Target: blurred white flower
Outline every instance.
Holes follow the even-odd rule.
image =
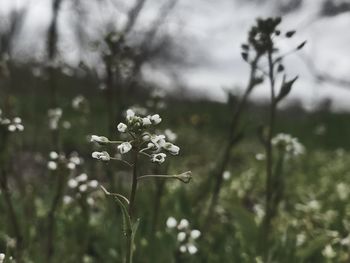
[[[72,101],[72,107],[77,110],[79,109],[84,102],[85,101],[85,97],[81,95],[79,95],[75,97]]]
[[[93,206],[95,204],[95,200],[91,197],[88,197],[86,200],[88,205]]]
[[[299,142],[297,138],[293,138],[292,136],[288,134],[280,133],[281,134],[277,134],[271,141],[274,146],[279,147],[285,150],[287,154],[294,156],[297,156],[303,154],[305,151],[305,149],[303,145]]]
[[[190,235],[192,239],[196,239],[200,237],[201,233],[199,230],[195,229],[191,231],[190,234]]]
[[[83,182],[87,181],[88,177],[86,173],[83,173],[81,174],[74,179],[78,182]]]
[[[62,116],[62,112],[63,112],[61,108],[53,108],[48,110],[49,124],[49,128],[52,130],[56,130],[58,127],[58,123]]]
[[[198,251],[198,250],[196,246],[192,244],[188,244],[187,247],[187,249],[190,255],[191,254],[192,255],[197,253]]]
[[[79,186],[79,191],[81,192],[85,192],[88,188],[89,187],[85,184],[83,184]]]
[[[335,257],[336,255],[336,253],[331,245],[326,245],[326,246],[322,251],[322,255],[325,257],[330,259]]]
[[[336,190],[338,195],[341,200],[345,200],[348,199],[349,193],[349,189],[347,185],[344,183],[342,182],[336,185]]]
[[[185,253],[187,250],[186,246],[185,245],[181,245],[179,248],[179,250],[181,253]]]
[[[165,161],[166,155],[165,153],[160,153],[158,154],[153,154],[151,158],[151,161],[157,163],[163,163]]]
[[[78,181],[74,179],[72,179],[68,180],[68,184],[67,182],[69,188],[76,188],[78,185]]]
[[[54,160],[58,159],[59,156],[57,152],[53,151],[51,151],[49,155],[52,160]]]
[[[166,226],[169,228],[175,228],[177,224],[177,220],[173,217],[169,217],[166,222]]]
[[[178,229],[181,230],[185,229],[189,227],[189,221],[186,219],[181,219],[178,226]]]
[[[57,163],[53,161],[49,161],[47,164],[48,169],[51,170],[56,170],[57,168]]]
[[[76,164],[72,162],[68,162],[67,164],[67,168],[70,170],[74,170],[76,168]]]
[[[65,129],[70,129],[71,127],[71,123],[69,121],[65,121],[62,123],[62,127]]]
[[[99,160],[106,161],[110,161],[110,156],[107,151],[99,152],[96,151],[92,153],[92,157]]]
[[[98,181],[96,180],[92,180],[88,183],[89,187],[94,188],[98,187]]]
[[[261,161],[265,160],[265,154],[261,153],[257,153],[255,156],[255,157],[257,161]]]
[[[177,135],[169,129],[166,129],[164,132],[165,135],[168,141],[173,142],[177,139]]]
[[[123,123],[119,123],[117,127],[118,131],[123,133],[126,132],[127,126],[127,125]]]
[[[3,263],[5,259],[5,254],[4,253],[0,253],[0,263]]]
[[[117,147],[121,154],[124,154],[128,152],[132,149],[132,145],[128,142],[124,142],[121,144],[117,146],[119,147]]]
[[[231,176],[231,175],[230,171],[224,171],[222,177],[223,175],[223,179],[225,180],[229,180]]]
[[[66,194],[63,198],[63,203],[66,205],[70,204],[73,200],[72,197],[71,197],[67,195]]]
[[[177,236],[177,240],[180,242],[181,242],[185,241],[186,237],[186,233],[184,232],[179,232]]]

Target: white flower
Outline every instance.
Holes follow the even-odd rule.
[[[153,154],[151,158],[151,161],[154,162],[159,163],[163,163],[165,160],[166,154],[162,153],[158,153],[160,154]]]
[[[119,123],[117,127],[118,131],[123,133],[126,132],[127,126],[127,125],[123,123]]]
[[[154,145],[154,148],[158,150],[166,144],[165,137],[164,135],[152,135],[151,137],[151,141]]]
[[[74,179],[71,179],[67,182],[69,183],[67,183],[69,188],[76,188],[78,185],[78,181]]]
[[[257,153],[255,156],[255,157],[257,161],[261,161],[265,160],[265,154],[261,153]]]
[[[177,224],[177,220],[173,217],[169,217],[166,222],[167,227],[170,228],[175,228]]]
[[[158,124],[162,121],[162,120],[159,115],[160,114],[155,114],[150,117],[150,118],[153,123],[157,125]]]
[[[200,237],[201,233],[199,230],[195,229],[191,231],[190,234],[190,235],[192,239],[196,239]]]
[[[92,180],[87,184],[92,188],[96,188],[98,185],[98,181],[96,180]]]
[[[75,155],[73,156],[71,156],[69,160],[71,162],[75,164],[76,165],[80,165],[81,163],[81,158],[80,160],[79,156]]]
[[[143,119],[142,117],[142,122],[143,126],[148,126],[152,124],[150,117],[144,117]]]
[[[87,190],[88,186],[85,184],[83,184],[79,186],[79,191],[81,192],[85,192]]]
[[[83,182],[87,181],[88,177],[86,173],[83,173],[81,174],[74,179],[79,182]]]
[[[92,197],[88,197],[87,200],[86,199],[88,205],[93,206],[95,203],[94,199]]]
[[[73,201],[72,197],[65,195],[63,198],[63,203],[67,205],[71,203]]]
[[[59,156],[57,152],[53,151],[51,151],[49,155],[52,160],[56,160]]]
[[[126,118],[129,122],[130,121],[135,117],[135,112],[133,110],[129,109],[126,111]]]
[[[224,171],[222,177],[223,175],[223,179],[225,180],[229,180],[231,176],[231,175],[230,171]]]
[[[192,255],[197,253],[198,251],[197,247],[196,246],[192,244],[188,244],[187,247],[188,252]]]
[[[322,251],[322,255],[327,258],[334,258],[336,256],[336,252],[334,250],[331,245],[327,245]]]
[[[189,227],[189,221],[186,219],[181,219],[179,224],[178,227],[179,230],[182,230]]]
[[[63,128],[66,129],[70,129],[72,125],[71,124],[69,121],[64,121],[62,124]]]
[[[177,236],[177,240],[180,242],[181,242],[185,241],[186,237],[186,233],[184,232],[179,232]]]
[[[164,132],[165,135],[168,141],[173,142],[177,139],[177,135],[169,129],[166,129]]]
[[[108,152],[104,151],[102,152],[93,152],[92,155],[93,158],[104,161],[109,161],[110,159],[110,154],[109,156]]]
[[[110,142],[108,141],[110,140],[106,137],[102,136],[92,135],[90,141],[92,142],[96,142],[101,144],[106,143]]]
[[[56,130],[58,127],[58,123],[62,116],[62,109],[60,108],[53,108],[55,109],[50,109],[48,110],[49,122],[49,126],[51,130]]]
[[[349,190],[346,184],[342,182],[336,185],[336,190],[340,199],[342,200],[346,200],[348,198],[349,194]]]
[[[53,161],[49,161],[47,165],[48,169],[51,170],[56,170],[57,168],[57,163]]]
[[[178,155],[180,148],[177,146],[171,143],[168,142],[164,144],[163,148],[167,150],[169,152],[174,155]]]
[[[72,162],[68,162],[67,164],[67,168],[70,170],[74,170],[76,168],[76,164]]]
[[[0,263],[4,263],[3,262],[5,259],[5,254],[1,253],[0,254]]]
[[[181,253],[185,253],[187,250],[187,249],[185,245],[181,245],[179,248],[179,249]]]
[[[128,152],[132,149],[132,145],[128,142],[124,142],[117,147],[121,154],[124,154]]]
[[[73,99],[72,102],[72,107],[75,109],[79,109],[81,105],[85,100],[84,96],[80,95],[79,95]]]

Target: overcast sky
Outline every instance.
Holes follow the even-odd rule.
[[[246,81],[248,68],[242,61],[240,54],[240,44],[245,41],[247,31],[257,17],[264,17],[270,15],[276,15],[276,4],[280,0],[271,0],[264,3],[259,1],[225,0],[180,0],[175,10],[167,20],[164,29],[173,33],[175,37],[179,35],[186,48],[187,52],[195,61],[196,66],[183,70],[179,70],[178,74],[186,84],[196,90],[207,93],[213,98],[219,100],[225,100],[225,94],[222,87],[244,86]],[[305,104],[309,107],[322,98],[331,97],[335,99],[335,107],[339,109],[350,108],[350,87],[341,87],[328,83],[316,83],[305,62],[305,58],[312,58],[313,63],[319,72],[326,72],[335,77],[350,79],[350,36],[349,32],[350,16],[348,12],[334,17],[320,17],[319,14],[322,0],[306,0],[299,10],[284,16],[283,29],[297,29],[297,34],[292,41],[281,41],[279,44],[283,51],[291,49],[301,42],[307,40],[308,44],[300,54],[292,55],[286,60],[287,71],[292,78],[295,74],[300,76],[291,96],[302,98]],[[39,50],[44,49],[44,39],[39,37],[44,35],[50,20],[50,0],[0,0],[0,22],[5,18],[11,10],[26,5],[30,6],[23,29],[23,43],[19,43],[16,51],[19,55],[28,48]],[[64,39],[60,44],[67,53],[67,58],[72,62],[82,55],[74,46],[76,41],[75,32],[71,30],[71,25],[76,18],[72,17],[70,1],[64,1],[59,26]],[[116,11],[109,9],[102,10],[97,8],[93,1],[89,0],[90,6],[86,15],[94,21],[90,31],[95,30],[106,22],[111,17],[116,17]],[[159,1],[149,0],[137,26],[140,30],[156,18]],[[160,69],[156,71],[144,68],[145,75],[168,83],[167,74]],[[261,87],[253,94],[257,98],[264,97],[267,93],[265,88]],[[128,4],[117,6],[122,10],[128,10]],[[118,15],[118,24],[123,24],[123,17]],[[124,1],[130,5],[131,1]]]

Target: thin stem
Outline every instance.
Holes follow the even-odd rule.
[[[135,149],[134,154],[133,173],[132,182],[132,186],[130,195],[129,200],[130,202],[128,211],[129,213],[131,219],[134,211],[134,205],[136,194],[138,178],[137,179],[138,167],[138,149]]]
[[[269,126],[266,143],[265,145],[266,149],[266,193],[265,216],[263,224],[263,237],[264,241],[263,243],[265,247],[264,251],[264,255],[265,261],[268,257],[269,249],[269,237],[273,210],[272,212],[271,201],[273,194],[272,184],[273,176],[273,159],[272,138],[274,133],[275,119],[276,110],[275,89],[275,84],[274,67],[272,55],[272,49],[268,53],[269,76],[270,86],[270,101],[269,122]]]
[[[133,167],[133,164],[131,164],[128,162],[124,160],[118,158],[110,157],[111,161],[112,160],[118,161],[125,164],[130,167]]]

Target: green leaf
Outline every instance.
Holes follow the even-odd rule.
[[[119,196],[115,196],[114,195],[115,199],[121,208],[123,219],[123,230],[125,235],[128,236],[132,235],[132,226],[131,219],[128,213],[128,211],[126,207],[122,201],[122,200]]]
[[[236,226],[238,227],[238,231],[240,232],[242,239],[246,248],[253,249],[257,248],[254,244],[257,242],[258,232],[258,228],[254,219],[254,214],[253,214],[245,209],[237,205],[233,207],[233,210],[236,222]]]
[[[295,81],[299,78],[298,77],[297,75],[295,78],[289,81],[285,81],[285,77],[284,77],[282,86],[278,95],[276,98],[276,102],[278,103],[279,102],[289,94]]]

